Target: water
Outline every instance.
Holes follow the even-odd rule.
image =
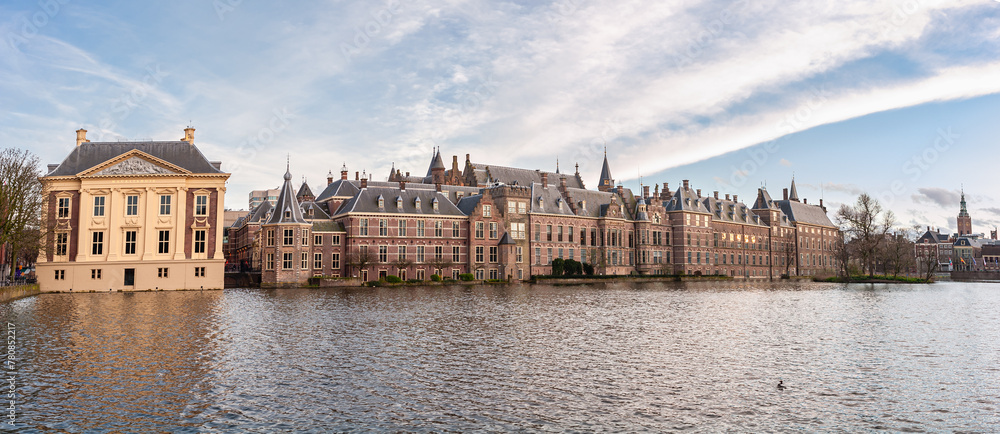
[[[16,329],[18,428],[41,431],[362,431],[670,431],[868,431],[872,430],[997,432],[1000,420],[1000,284],[875,285],[706,283],[549,287],[544,286],[299,290],[241,290],[120,294],[47,294],[0,305],[0,312]],[[788,389],[776,389],[780,379]]]

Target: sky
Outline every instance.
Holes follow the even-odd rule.
[[[182,0],[165,2],[45,0],[6,1],[0,4],[0,136],[4,146],[31,150],[47,164],[62,161],[75,145],[75,129],[86,128],[91,141],[176,140],[192,124],[198,148],[232,175],[227,184],[226,208],[246,209],[249,190],[278,187],[287,161],[297,184],[305,178],[317,193],[342,165],[384,181],[391,167],[423,175],[436,146],[449,166],[452,154],[480,163],[550,170],[572,173],[577,164],[587,186],[596,186],[605,150],[615,179],[630,188],[689,179],[694,188],[738,195],[751,204],[760,185],[777,198],[794,176],[800,196],[813,203],[822,198],[830,213],[867,191],[896,213],[901,226],[921,225],[954,232],[960,191],[964,188],[976,233],[1000,226],[1000,192],[996,191],[1000,103],[1000,1],[798,1],[487,1],[465,0],[316,1]]]

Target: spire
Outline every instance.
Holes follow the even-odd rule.
[[[556,161],[556,169],[555,173],[558,174],[560,173],[559,166],[559,161],[557,156]]]
[[[793,176],[790,189],[790,194],[788,199],[792,201],[799,201],[799,197],[798,196],[794,178],[794,176]]]
[[[962,187],[961,196],[961,201],[960,203],[961,207],[959,217],[968,217],[970,216],[967,209],[967,205],[964,194],[964,186]]]
[[[433,169],[445,169],[445,166],[441,157],[439,149],[435,148],[430,165],[429,166],[426,176],[429,177],[433,174]]]
[[[614,181],[611,174],[605,147],[605,154],[601,173],[598,185],[598,189],[602,191],[607,191],[613,189],[614,185]]]

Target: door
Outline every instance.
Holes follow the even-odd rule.
[[[131,268],[124,269],[124,286],[134,286],[135,269]]]

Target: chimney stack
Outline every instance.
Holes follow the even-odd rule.
[[[624,195],[624,191],[623,186],[622,184],[618,184],[617,189],[617,193],[618,195],[623,197]]]
[[[565,177],[560,177],[560,185],[559,189],[564,192],[566,191],[567,186],[567,182]],[[647,189],[648,191],[648,186]]]
[[[348,172],[347,168],[346,163],[342,166],[341,173],[341,180],[347,180],[348,178]]]
[[[76,130],[77,135],[76,144],[78,147],[81,143],[86,142],[91,142],[86,137],[87,130],[81,128],[81,129]]]
[[[682,184],[684,190],[688,190],[689,188],[689,180],[684,180],[683,179]]]
[[[701,194],[701,189],[697,189],[696,192],[697,197],[701,198],[699,197],[703,196]]]
[[[734,194],[733,197],[733,202],[738,202],[738,195]]]
[[[360,188],[364,189],[365,188],[367,187],[368,179],[366,178],[361,178],[360,181]]]
[[[714,199],[718,200],[719,198],[719,193],[718,191],[714,191],[713,193]]]
[[[406,177],[410,177],[410,172],[408,172],[410,171],[406,172]]]
[[[184,139],[181,140],[190,143],[188,144],[193,144],[195,128],[189,126],[183,130],[185,134]]]
[[[328,179],[328,185],[332,184],[333,180],[332,170],[331,172],[328,172],[327,181]]]
[[[788,200],[788,188],[784,188],[783,191],[783,200]]]
[[[825,207],[823,205],[823,199],[821,198],[819,202],[819,206],[825,210]]]
[[[458,167],[458,159],[457,155],[453,155],[453,159],[452,166],[453,175],[458,173],[459,172]]]
[[[399,183],[399,187],[401,191],[405,191],[406,182],[404,181],[400,181]]]
[[[466,156],[466,162],[470,162],[470,154],[467,153]]]
[[[643,186],[643,198],[649,198],[650,196],[649,188],[648,184],[647,186]]]
[[[803,198],[803,204],[808,204],[807,198]]]
[[[436,183],[438,184],[435,184],[437,193],[438,192],[442,192],[442,184],[440,183]]]
[[[728,201],[732,200],[731,199],[731,195],[730,194],[726,194],[725,196],[725,200]]]
[[[355,179],[356,181],[360,180],[360,172],[356,171],[355,174]]]
[[[548,174],[546,173],[542,173],[541,176],[541,180],[542,188],[547,188],[548,182]]]

